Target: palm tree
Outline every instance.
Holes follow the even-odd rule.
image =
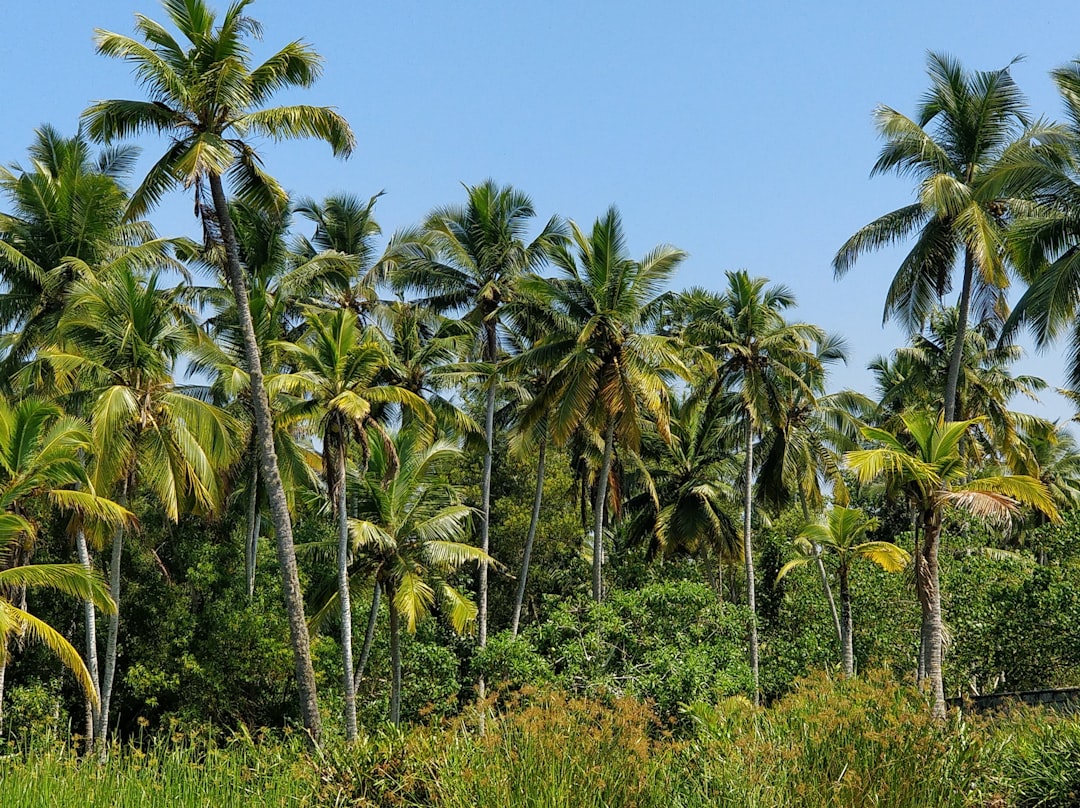
[[[795,539],[796,557],[783,566],[776,577],[778,581],[798,566],[820,562],[822,550],[835,557],[840,588],[841,612],[841,652],[844,674],[850,677],[854,674],[853,627],[849,578],[851,565],[857,558],[873,562],[888,572],[898,572],[905,568],[911,557],[905,550],[890,542],[880,541],[859,541],[879,526],[878,519],[868,518],[862,511],[837,505],[830,510],[826,524],[814,523],[804,526]]]
[[[13,373],[52,339],[73,281],[82,276],[98,274],[106,266],[121,263],[144,266],[166,263],[170,240],[155,240],[149,223],[125,220],[129,199],[119,181],[130,172],[138,151],[131,147],[106,149],[96,159],[84,137],[65,138],[48,125],[36,131],[36,139],[29,149],[30,167],[0,168],[0,189],[10,200],[13,212],[0,215],[0,271],[5,287],[0,294],[0,326],[5,330],[6,352],[0,370],[4,384],[11,387]]]
[[[639,260],[629,258],[620,215],[614,206],[595,222],[588,236],[573,222],[571,243],[556,246],[551,259],[561,275],[551,280],[533,275],[522,279],[521,290],[553,314],[552,330],[516,361],[522,366],[552,367],[551,383],[524,413],[522,427],[527,430],[544,418],[549,419],[552,439],[565,444],[581,429],[602,435],[602,448],[593,509],[592,595],[598,603],[602,598],[603,535],[609,481],[616,442],[634,451],[640,446],[643,416],[651,416],[662,439],[670,440],[668,378],[675,374],[691,376],[674,338],[649,332],[649,327],[659,313],[663,290],[687,254],[669,245],[659,245]]]
[[[132,515],[124,508],[94,493],[80,456],[91,447],[90,436],[83,422],[63,414],[57,405],[35,398],[25,398],[13,405],[0,396],[0,551],[5,567],[0,573],[0,711],[2,715],[3,687],[11,637],[31,636],[45,643],[75,675],[88,697],[94,716],[100,703],[96,656],[89,645],[87,657],[94,662],[90,670],[62,634],[26,611],[25,589],[45,586],[79,598],[109,614],[117,610],[99,577],[81,565],[63,564],[27,565],[38,527],[30,516],[29,499],[43,495],[54,507],[99,524],[117,526],[131,521]],[[19,592],[18,604],[12,602],[4,593]]]
[[[880,446],[846,453],[846,462],[861,483],[883,478],[889,487],[905,496],[918,515],[918,534],[921,538],[915,558],[916,587],[922,609],[922,634],[927,674],[933,695],[933,715],[943,720],[945,714],[945,700],[942,674],[942,644],[943,628],[938,558],[940,549],[943,514],[947,507],[960,508],[978,517],[1006,520],[1024,504],[1033,507],[1057,520],[1057,511],[1045,485],[1037,479],[1024,475],[975,475],[960,450],[961,441],[976,421],[949,422],[924,411],[912,411],[900,415],[903,433],[872,427],[863,428],[864,437]]]
[[[247,288],[222,179],[227,174],[238,196],[272,207],[284,207],[285,191],[263,170],[260,157],[245,136],[250,133],[275,139],[316,137],[330,144],[335,154],[348,156],[355,142],[347,122],[331,108],[306,106],[265,107],[277,90],[311,86],[321,73],[321,58],[308,44],[295,40],[256,67],[245,39],[261,34],[260,24],[243,13],[251,0],[234,0],[216,28],[216,16],[203,0],[163,0],[167,15],[189,47],[185,48],[163,25],[138,14],[135,29],[144,41],[98,29],[95,37],[98,53],[131,62],[150,99],[143,101],[114,100],[95,103],[84,113],[90,136],[106,142],[150,131],[171,137],[169,149],[155,164],[133,197],[131,213],[137,215],[155,204],[167,190],[179,184],[195,188],[196,207],[208,234],[224,246],[228,279],[235,298],[250,381],[261,468],[275,530],[304,725],[315,744],[321,736],[316,689],[293,544],[291,519],[275,453],[272,416],[265,388],[260,354],[249,308]],[[203,204],[207,184],[213,205]]]
[[[1009,284],[1005,262],[1005,226],[1009,205],[1008,192],[994,176],[994,167],[1045,130],[1022,132],[1029,123],[1024,99],[1006,67],[995,71],[968,73],[951,57],[931,52],[927,60],[931,86],[918,106],[914,120],[883,104],[875,110],[875,123],[886,142],[870,174],[893,172],[918,180],[918,201],[880,217],[855,233],[839,250],[832,263],[838,279],[848,272],[861,254],[897,243],[917,233],[917,239],[893,279],[885,301],[884,318],[896,317],[913,333],[920,331],[935,304],[951,289],[954,265],[961,256],[963,267],[959,290],[957,333],[949,358],[943,400],[946,421],[955,420],[957,390],[963,346],[973,305],[977,322],[991,315],[1005,316],[1002,292]]]
[[[726,293],[717,296],[694,290],[677,305],[677,319],[683,319],[682,336],[687,342],[704,347],[715,357],[719,367],[709,396],[726,398],[728,408],[738,416],[735,420],[743,436],[743,552],[746,570],[748,603],[751,611],[750,654],[756,701],[760,700],[755,578],[752,536],[755,437],[777,420],[793,390],[799,392],[805,402],[812,405],[815,395],[807,380],[822,379],[821,361],[815,347],[827,342],[823,330],[805,323],[787,323],[782,313],[796,303],[790,289],[781,285],[767,286],[768,278],[750,278],[746,271],[728,272]]]
[[[439,600],[455,631],[463,634],[477,618],[478,608],[452,584],[451,575],[466,562],[495,563],[484,551],[467,543],[473,509],[460,503],[459,497],[444,475],[447,465],[461,458],[461,452],[446,442],[432,440],[429,430],[411,429],[397,432],[392,444],[373,442],[367,474],[361,480],[359,518],[350,522],[357,555],[354,572],[373,576],[386,595],[391,633],[392,681],[390,719],[395,725],[400,721],[401,680],[400,624],[402,616],[410,633]]]
[[[481,484],[480,543],[483,554],[489,553],[490,502],[496,395],[496,364],[500,358],[501,311],[503,304],[515,297],[518,278],[544,265],[551,250],[565,238],[561,218],[553,216],[533,242],[525,243],[526,232],[536,212],[529,196],[509,186],[499,186],[490,179],[476,186],[466,186],[467,200],[464,206],[447,206],[431,211],[424,224],[426,240],[403,242],[392,277],[395,288],[419,292],[423,296],[419,303],[440,313],[462,312],[461,318],[475,328],[479,342],[479,357],[486,380],[485,435],[486,444]],[[487,640],[488,564],[481,560],[478,591],[479,603],[478,642],[482,648]]]
[[[391,439],[375,414],[384,405],[395,404],[410,408],[424,419],[428,409],[423,400],[411,392],[391,385],[379,385],[376,380],[389,361],[376,341],[364,335],[351,311],[339,309],[324,312],[310,311],[306,319],[308,328],[304,340],[298,343],[284,343],[279,346],[284,359],[296,369],[279,382],[300,396],[292,414],[318,421],[322,440],[326,485],[339,533],[337,561],[347,740],[354,741],[357,733],[352,644],[352,617],[349,578],[349,533],[346,494],[346,468],[349,445],[353,438],[358,439],[365,459],[370,452],[368,432],[372,431],[383,444],[391,461],[385,472],[392,475],[395,456]]]
[[[222,501],[221,473],[236,459],[239,424],[226,412],[174,384],[172,373],[177,359],[190,342],[195,316],[168,290],[160,290],[158,275],[143,278],[126,270],[118,270],[102,278],[78,280],[71,289],[69,306],[60,323],[56,347],[41,351],[41,362],[51,370],[56,391],[74,402],[84,401],[90,414],[93,440],[93,490],[114,493],[124,505],[141,490],[156,499],[173,522],[185,511],[212,512]],[[116,648],[119,626],[118,614],[112,616],[109,625],[102,685],[101,747],[103,755],[116,662]],[[109,588],[119,610],[123,529],[113,533]]]

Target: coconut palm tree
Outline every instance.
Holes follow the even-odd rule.
[[[410,633],[439,600],[455,631],[463,633],[475,622],[479,609],[453,585],[451,575],[465,563],[495,563],[483,550],[467,543],[473,510],[464,505],[444,475],[448,465],[460,459],[462,452],[446,442],[431,439],[430,430],[411,429],[397,432],[391,445],[373,441],[367,474],[362,478],[358,518],[350,523],[357,556],[353,566],[354,574],[374,577],[385,594],[388,605],[391,641],[392,681],[390,719],[396,725],[400,719],[401,683],[400,630],[402,617]]]
[[[316,688],[293,544],[291,518],[276,458],[271,411],[265,389],[261,359],[250,311],[247,288],[223,182],[227,175],[237,196],[271,207],[284,207],[285,192],[263,169],[260,157],[247,138],[251,133],[277,139],[314,137],[326,141],[337,155],[348,156],[355,141],[347,122],[331,108],[301,105],[266,107],[276,91],[311,86],[321,73],[321,58],[309,45],[298,40],[288,44],[261,64],[254,66],[247,39],[261,34],[261,25],[244,13],[251,0],[234,0],[219,22],[204,0],[163,0],[165,11],[182,38],[179,42],[165,26],[139,14],[135,20],[138,39],[98,29],[95,36],[98,53],[130,62],[150,97],[146,100],[110,100],[97,102],[84,112],[88,131],[93,139],[108,142],[150,131],[168,136],[171,144],[135,192],[128,215],[140,215],[177,184],[195,188],[196,208],[209,238],[222,244],[229,283],[235,298],[251,389],[261,469],[275,530],[304,725],[315,744],[321,735]],[[210,205],[205,202],[209,185]]]
[[[364,459],[370,454],[369,432],[373,432],[383,444],[390,460],[386,472],[391,475],[396,457],[390,437],[376,415],[384,405],[399,405],[411,409],[424,421],[431,422],[430,412],[422,398],[400,387],[378,384],[377,379],[388,363],[388,358],[376,341],[362,331],[353,312],[343,308],[330,311],[310,311],[307,316],[307,329],[304,339],[297,343],[283,343],[278,346],[283,358],[295,370],[276,382],[299,396],[290,414],[318,422],[322,441],[326,484],[339,532],[337,561],[347,740],[354,741],[357,733],[352,644],[352,620],[349,567],[349,533],[346,494],[346,470],[349,445],[355,438],[360,444]]]
[[[565,445],[580,429],[602,435],[602,449],[593,508],[592,595],[598,603],[602,598],[603,535],[609,482],[616,442],[635,451],[640,445],[644,415],[651,416],[662,439],[670,440],[668,379],[677,374],[689,379],[690,372],[673,337],[650,333],[653,321],[659,315],[664,289],[687,253],[669,245],[659,245],[639,260],[630,259],[619,213],[613,206],[595,222],[589,235],[571,221],[571,242],[557,245],[550,254],[560,276],[550,279],[532,275],[523,279],[519,288],[537,304],[552,313],[552,330],[516,360],[520,365],[552,368],[551,383],[523,414],[522,428],[527,430],[544,418],[548,418],[552,439]]]
[[[565,237],[562,219],[553,215],[536,238],[526,244],[526,234],[536,211],[529,196],[509,186],[500,186],[490,179],[476,186],[466,186],[467,198],[465,205],[437,208],[428,215],[423,227],[427,239],[403,242],[396,258],[391,280],[396,289],[421,293],[419,303],[441,313],[457,312],[476,329],[482,373],[486,377],[485,434],[486,446],[481,484],[480,543],[483,553],[489,553],[490,502],[497,378],[496,364],[500,358],[502,306],[516,295],[516,283],[523,274],[537,270],[547,261],[547,256]],[[487,637],[488,565],[481,560],[478,593],[479,604],[478,643],[484,647]]]
[[[140,492],[154,497],[173,522],[185,511],[213,512],[223,500],[222,474],[236,458],[240,425],[224,411],[173,382],[174,363],[189,344],[194,327],[194,315],[171,290],[160,288],[158,275],[143,277],[121,268],[102,278],[77,280],[70,293],[70,304],[59,324],[56,346],[42,351],[40,364],[48,366],[57,395],[87,407],[93,439],[91,480],[95,491],[112,493],[124,505]],[[102,684],[101,748],[103,756],[116,663],[118,613],[110,618]],[[109,590],[119,610],[124,529],[113,532]]]
[[[849,577],[852,563],[857,559],[869,560],[888,572],[898,572],[904,569],[911,559],[909,553],[891,542],[879,541],[859,541],[879,526],[878,519],[868,518],[860,509],[852,509],[837,505],[830,510],[825,523],[806,524],[795,539],[796,557],[785,564],[777,574],[778,581],[794,569],[807,564],[820,562],[822,551],[835,559],[841,604],[841,655],[844,674],[851,677],[854,673],[853,626]]]
[[[930,86],[912,119],[884,104],[874,112],[877,129],[886,142],[870,174],[895,173],[918,181],[918,201],[882,216],[859,230],[839,250],[832,263],[838,279],[849,271],[860,255],[916,236],[915,243],[894,276],[885,301],[884,318],[897,317],[912,334],[921,330],[934,306],[953,286],[954,269],[958,261],[962,264],[955,340],[949,358],[943,397],[946,421],[956,419],[956,395],[966,331],[974,309],[976,323],[993,314],[1003,319],[1005,313],[1002,292],[1010,283],[1006,272],[1005,229],[1010,193],[994,175],[994,166],[1047,130],[1024,130],[1029,124],[1026,102],[1006,67],[999,70],[969,73],[947,55],[932,53],[927,57]]]
[[[1058,519],[1056,508],[1045,485],[1037,479],[1026,475],[976,475],[959,448],[964,436],[975,424],[974,420],[948,422],[925,411],[912,411],[900,415],[903,432],[871,427],[863,428],[864,438],[878,445],[873,448],[851,451],[844,456],[847,464],[861,483],[882,479],[893,490],[904,495],[917,513],[918,534],[921,540],[915,558],[916,587],[922,610],[922,634],[927,676],[932,692],[934,717],[945,717],[945,700],[942,675],[942,640],[943,632],[939,564],[943,514],[948,507],[961,509],[978,517],[1002,520],[1009,519],[1023,505],[1035,508],[1053,519]]]

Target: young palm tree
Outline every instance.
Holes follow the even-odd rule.
[[[275,139],[315,137],[328,142],[336,155],[349,155],[355,142],[347,122],[331,108],[306,106],[265,107],[278,90],[312,85],[322,70],[320,57],[308,44],[295,40],[256,67],[246,40],[261,33],[260,24],[243,13],[251,0],[234,0],[219,23],[204,0],[164,0],[163,6],[182,39],[178,41],[163,25],[138,14],[135,29],[143,41],[99,29],[94,37],[99,53],[131,62],[150,99],[99,101],[85,112],[89,135],[106,142],[150,131],[170,136],[171,144],[134,194],[130,213],[137,216],[155,204],[167,190],[179,184],[195,189],[196,207],[209,237],[223,244],[228,279],[235,298],[250,381],[261,468],[275,530],[304,724],[315,744],[321,735],[314,674],[292,539],[292,523],[275,453],[272,416],[264,384],[262,365],[248,301],[248,294],[222,177],[228,176],[237,195],[270,207],[284,207],[285,192],[263,169],[261,159],[247,138],[250,133]],[[207,184],[212,204],[204,204]]]
[[[536,270],[546,262],[548,253],[565,238],[561,218],[553,216],[534,240],[526,244],[526,233],[535,213],[531,199],[519,190],[488,180],[477,186],[467,186],[466,205],[439,208],[431,212],[424,223],[425,239],[402,244],[392,276],[395,288],[419,292],[423,296],[419,303],[441,313],[460,312],[462,318],[476,329],[486,382],[485,431],[486,444],[481,485],[480,542],[483,553],[489,553],[490,502],[497,378],[496,364],[499,360],[502,306],[516,295],[516,283],[523,274]],[[484,647],[487,638],[488,564],[480,562],[478,641]]]
[[[918,238],[894,277],[885,301],[884,318],[897,317],[913,333],[920,331],[935,304],[952,288],[955,263],[962,258],[962,274],[959,288],[957,334],[949,359],[943,398],[946,421],[956,419],[956,394],[964,342],[973,305],[977,322],[992,314],[1005,315],[1002,292],[1009,284],[1005,263],[1005,223],[1009,206],[1008,191],[994,177],[995,166],[1044,130],[1023,132],[1029,122],[1025,100],[1006,67],[995,71],[968,73],[952,58],[932,52],[927,59],[931,85],[912,119],[885,105],[875,109],[876,126],[886,142],[871,175],[892,172],[917,179],[919,201],[884,215],[862,228],[841,247],[832,263],[837,277],[842,277],[864,253],[897,243],[916,233]]]
[[[530,276],[522,279],[521,290],[553,314],[552,330],[519,358],[520,365],[552,368],[551,383],[524,413],[523,428],[527,429],[547,417],[553,440],[566,444],[580,428],[603,435],[593,514],[592,595],[598,603],[602,598],[603,537],[609,478],[616,442],[635,450],[640,446],[644,415],[651,416],[662,439],[670,440],[668,379],[676,373],[689,379],[690,373],[673,338],[648,332],[659,311],[663,290],[687,254],[669,245],[660,245],[636,262],[628,256],[619,212],[613,207],[595,222],[588,236],[573,222],[571,244],[559,244],[550,255],[561,276],[551,279]]]
[[[975,420],[949,422],[923,411],[912,411],[899,416],[904,432],[896,432],[870,427],[863,428],[864,438],[880,445],[875,448],[852,451],[845,456],[847,464],[861,482],[883,479],[889,487],[905,495],[918,514],[918,534],[921,539],[915,559],[916,586],[922,610],[922,634],[927,673],[934,700],[932,709],[935,717],[944,719],[945,701],[942,674],[942,643],[943,629],[938,557],[940,548],[943,515],[946,508],[953,507],[967,511],[978,517],[1002,520],[1010,518],[1023,504],[1034,507],[1052,519],[1058,519],[1054,503],[1042,481],[1025,475],[975,475],[960,450],[961,442]]]
[[[851,564],[859,558],[875,563],[887,572],[898,572],[904,569],[910,560],[910,555],[897,545],[883,541],[859,541],[879,526],[878,520],[869,518],[860,510],[835,505],[829,512],[826,523],[806,524],[795,539],[796,557],[783,566],[777,576],[777,581],[799,566],[820,562],[822,551],[835,558],[841,604],[841,655],[844,674],[850,677],[854,674],[853,625],[849,579]]]
[[[392,446],[377,442],[372,444],[368,472],[361,481],[360,517],[350,523],[357,554],[354,570],[358,574],[374,576],[388,603],[391,639],[392,682],[390,720],[396,725],[400,720],[401,682],[400,627],[402,616],[410,633],[439,600],[456,631],[463,634],[477,618],[478,608],[451,583],[451,575],[465,563],[495,563],[484,551],[467,543],[473,511],[461,503],[457,493],[444,477],[446,466],[462,457],[460,451],[445,442],[431,440],[429,430],[410,429],[396,433]]]
[[[310,311],[306,319],[308,327],[305,337],[300,343],[283,343],[279,347],[285,360],[295,370],[276,382],[300,396],[292,414],[318,421],[323,445],[324,469],[327,488],[339,533],[337,561],[347,740],[355,740],[357,732],[352,643],[352,620],[349,567],[349,533],[346,494],[346,470],[349,445],[354,438],[359,442],[365,459],[370,453],[368,431],[374,432],[383,445],[391,461],[385,472],[392,475],[395,458],[392,441],[376,415],[381,406],[395,404],[411,409],[425,421],[432,419],[424,401],[413,393],[395,386],[378,384],[377,379],[388,363],[388,358],[374,339],[365,336],[354,313],[344,308],[325,312]]]
[[[677,304],[677,318],[683,320],[682,337],[689,343],[702,346],[714,356],[719,368],[709,397],[722,397],[736,417],[733,421],[743,433],[743,552],[746,570],[748,603],[751,611],[750,658],[757,702],[759,674],[755,576],[752,536],[755,437],[777,421],[793,391],[798,391],[806,403],[813,404],[815,392],[806,381],[822,378],[821,360],[815,348],[827,341],[822,329],[805,323],[787,323],[782,314],[796,302],[788,287],[780,285],[769,286],[766,278],[750,278],[746,271],[727,272],[727,289],[722,296],[694,291]]]

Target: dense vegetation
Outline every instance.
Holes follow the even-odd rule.
[[[727,273],[721,289],[677,288],[684,252],[664,243],[635,259],[614,206],[588,225],[538,215],[524,192],[486,179],[383,241],[375,195],[290,200],[265,167],[251,136],[322,139],[342,157],[354,148],[349,124],[328,107],[271,106],[276,91],[313,84],[322,66],[312,47],[294,42],[258,65],[247,46],[258,29],[241,0],[218,17],[199,0],[165,0],[169,28],[139,15],[134,37],[97,31],[98,52],[131,63],[145,99],[96,102],[77,136],[39,128],[25,161],[0,170],[0,315],[4,333],[0,369],[0,701],[3,741],[26,762],[3,773],[4,800],[49,777],[84,795],[126,776],[117,805],[168,788],[176,799],[237,801],[258,791],[264,803],[510,805],[506,787],[527,774],[530,805],[561,805],[582,781],[594,785],[588,805],[751,804],[864,804],[871,789],[899,806],[1037,800],[1076,791],[1077,723],[1015,715],[988,725],[947,714],[947,697],[1080,684],[1080,510],[1080,453],[1066,428],[1013,408],[1047,384],[1020,371],[1015,335],[1029,325],[1041,344],[1075,329],[1080,241],[1080,62],[1055,72],[1070,121],[1034,120],[1007,69],[971,74],[945,56],[929,57],[929,89],[913,118],[883,106],[875,115],[885,144],[874,170],[914,177],[917,200],[862,227],[836,254],[838,277],[868,251],[911,238],[884,307],[910,330],[909,343],[874,361],[875,391],[829,391],[828,368],[846,357],[842,338],[797,318],[791,290],[745,271]],[[162,237],[152,225],[153,207],[175,185],[193,192],[205,240]],[[124,140],[150,132],[168,141],[146,177],[131,177],[136,152]],[[1069,383],[1080,389],[1080,347],[1072,346]],[[1005,296],[1011,278],[1027,284],[1013,309]],[[102,768],[81,768],[77,756],[94,752]]]

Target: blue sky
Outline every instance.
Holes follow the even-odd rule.
[[[1047,72],[1080,55],[1075,5],[1064,2],[912,2],[885,5],[865,2],[780,3],[660,2],[409,0],[348,2],[259,0],[249,10],[266,28],[258,57],[297,37],[310,42],[325,58],[324,78],[312,89],[280,101],[336,105],[357,132],[358,148],[351,160],[339,162],[320,144],[264,144],[267,166],[292,192],[317,198],[343,190],[366,196],[385,188],[376,216],[387,232],[417,222],[430,207],[462,199],[461,185],[491,177],[530,193],[542,218],[557,212],[586,226],[612,203],[619,205],[634,254],[666,241],[691,253],[676,283],[720,288],[725,270],[741,268],[791,286],[800,301],[797,316],[847,336],[851,350],[849,367],[835,372],[832,386],[871,390],[865,363],[904,341],[899,329],[880,326],[884,293],[902,253],[868,255],[842,282],[834,282],[829,264],[838,246],[861,225],[911,200],[910,181],[868,175],[879,149],[870,114],[880,102],[910,114],[926,85],[926,51],[948,52],[970,69],[995,69],[1024,54],[1012,71],[1036,115],[1057,116],[1060,106]],[[141,96],[125,64],[94,55],[92,33],[95,26],[130,34],[136,12],[164,21],[161,6],[145,0],[41,1],[7,7],[0,65],[5,87],[0,130],[0,162],[22,161],[34,128],[47,121],[69,134],[90,100]],[[197,234],[189,200],[177,194],[153,218],[162,234]],[[1023,365],[1056,385],[1062,379],[1060,350],[1053,349]],[[1073,413],[1057,396],[1046,395],[1040,413],[1065,418]],[[146,163],[164,144],[147,140]]]

